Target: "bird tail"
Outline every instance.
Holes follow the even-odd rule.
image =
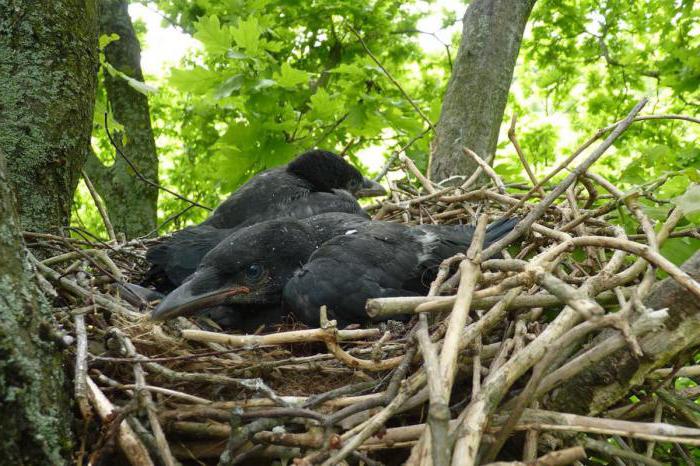
[[[488,225],[484,243],[484,247],[487,247],[500,239],[513,230],[520,220],[519,218],[502,218]]]

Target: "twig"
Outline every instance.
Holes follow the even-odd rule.
[[[517,114],[513,113],[510,127],[507,134],[509,139],[513,145],[524,169],[534,186],[540,186],[536,189],[543,198],[546,194],[542,186],[538,182],[521,148],[516,136],[515,127],[516,129]]]
[[[88,189],[91,195],[105,226],[106,230],[111,241],[117,244],[117,238],[113,227],[108,215],[108,213],[101,198],[94,187],[85,170],[81,170],[81,174]]]
[[[588,158],[587,158],[579,165],[561,182],[509,233],[499,240],[489,246],[483,253],[484,259],[488,259],[500,251],[527,231],[532,225],[536,221],[541,217],[549,206],[580,176],[596,161],[600,158],[615,141],[629,126],[635,117],[648,101],[645,97],[633,108],[625,119],[618,124],[612,132]]]
[[[464,154],[468,156],[476,162],[483,170],[494,182],[498,190],[502,194],[506,194],[505,186],[501,178],[497,175],[493,169],[488,163],[469,148],[464,147],[462,150]]]
[[[127,458],[132,465],[136,465],[153,466],[153,463],[146,449],[126,421],[121,421],[118,430],[117,442]],[[104,420],[109,418],[115,412],[115,408],[105,395],[89,377],[86,378],[88,395],[99,416]]]
[[[430,194],[434,194],[437,192],[430,181],[420,172],[413,161],[409,157],[402,153],[399,153],[399,158],[405,165],[412,174],[419,180],[421,184]]]
[[[226,345],[251,347],[258,346],[276,345],[294,343],[307,343],[310,341],[326,341],[330,339],[340,341],[357,340],[369,338],[377,338],[381,336],[380,330],[375,328],[354,330],[339,330],[333,334],[321,328],[317,329],[303,330],[275,333],[267,335],[233,335],[197,330],[182,330],[182,337],[187,340],[203,342],[212,342]]]
[[[74,393],[79,409],[84,420],[89,420],[92,416],[87,395],[87,338],[84,315],[74,315],[74,321],[76,336],[76,356],[74,382]]]

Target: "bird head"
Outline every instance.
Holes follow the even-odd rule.
[[[308,258],[317,246],[312,229],[304,223],[293,219],[267,221],[238,230],[230,235],[207,254],[191,277],[167,296],[150,315],[153,320],[165,320],[179,316],[190,315],[207,308],[218,305],[268,305],[281,303],[282,291],[287,281]]]
[[[386,194],[386,190],[378,183],[365,177],[353,166],[341,157],[331,152],[319,150],[311,150],[302,154],[289,163],[287,170],[308,181],[319,191],[330,191],[334,189],[341,189],[351,192],[355,198],[377,196]]]

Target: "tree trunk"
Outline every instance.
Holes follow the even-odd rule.
[[[27,261],[27,255],[20,233],[20,227],[14,204],[14,198],[7,175],[4,153],[0,150],[0,262],[3,270],[0,274],[0,433],[0,463],[10,465],[55,465],[66,464],[71,451],[70,423],[72,416],[62,363],[62,353],[47,337],[47,328],[53,327],[51,310],[34,281],[34,272]]]
[[[625,347],[580,373],[555,390],[546,406],[550,409],[574,413],[595,415],[606,409],[627,395],[633,387],[643,382],[646,375],[653,370],[666,365],[681,353],[700,344],[700,305],[695,297],[671,278],[667,278],[654,287],[644,303],[648,307],[655,309],[668,308],[669,316],[662,330],[650,333],[639,339],[644,356],[639,360]],[[698,252],[681,267],[696,280],[700,280],[700,252]]]
[[[7,155],[9,178],[15,187],[22,229],[45,232],[55,232],[69,223],[73,194],[88,151],[91,133],[98,58],[97,39],[96,5],[94,0],[56,0],[41,2],[26,0],[0,0],[0,76],[4,77],[0,90],[0,147]]]
[[[107,168],[91,153],[86,169],[106,203],[110,218],[116,231],[122,232],[129,238],[146,235],[157,227],[157,211],[158,189],[140,181],[123,157],[116,155],[114,163]],[[118,76],[113,76],[104,70],[104,83],[110,105],[116,120],[123,125],[126,135],[126,143],[122,145],[122,134],[115,132],[114,137],[120,148],[143,176],[154,181],[158,180],[158,162],[151,124],[147,97],[130,86],[126,80]],[[102,0],[100,11],[100,32],[107,35],[115,33],[121,38],[106,47],[105,54],[107,61],[115,68],[130,77],[142,82],[143,78],[140,62],[140,46],[129,17],[126,0]]]
[[[478,165],[463,154],[462,147],[468,147],[487,161],[495,152],[501,123],[524,30],[535,0],[475,0],[470,3],[463,18],[463,29],[461,42],[444,98],[436,138],[435,149],[432,155],[430,174],[433,180],[440,181],[454,175],[470,176]]]

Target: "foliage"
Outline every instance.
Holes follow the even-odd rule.
[[[295,154],[315,146],[347,151],[360,167],[367,154],[385,156],[423,131],[425,125],[404,97],[369,56],[351,30],[355,29],[371,51],[432,120],[438,120],[442,94],[449,76],[450,62],[446,53],[429,54],[419,46],[417,22],[428,13],[416,3],[391,0],[356,2],[345,0],[286,1],[278,0],[157,0],[145,2],[161,11],[167,24],[173,24],[202,44],[163,79],[159,91],[150,97],[161,162],[161,183],[212,207],[254,173],[289,160]],[[700,59],[699,8],[690,0],[597,1],[539,0],[532,14],[515,73],[496,161],[496,170],[510,182],[528,181],[505,134],[513,113],[519,114],[517,136],[538,177],[599,129],[621,118],[644,94],[653,98],[644,113],[695,114],[700,100]],[[595,167],[624,191],[641,184],[653,189],[653,195],[640,198],[649,215],[663,219],[677,198],[686,207],[688,222],[700,220],[697,192],[686,192],[693,182],[700,182],[699,126],[676,120],[637,122]],[[696,240],[674,239],[663,250],[673,261],[681,261],[699,245]],[[179,213],[188,205],[164,193],[160,202],[161,221]],[[407,152],[422,169],[426,168],[430,137],[419,139]],[[167,224],[161,232],[205,218],[206,211],[194,207]],[[77,207],[88,230],[101,223],[84,195]],[[114,156],[101,130],[96,125],[95,144],[102,158]],[[452,10],[443,12],[443,27],[451,27],[465,8],[457,1]],[[459,41],[459,22],[450,48],[453,56]],[[632,223],[613,211],[622,225]],[[649,183],[666,180],[658,186]]]

